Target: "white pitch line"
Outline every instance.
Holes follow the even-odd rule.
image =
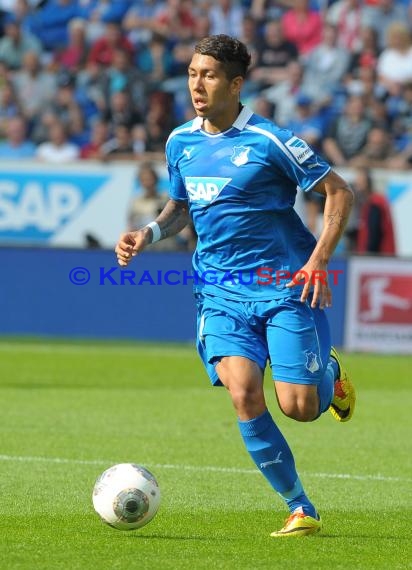
[[[100,459],[92,460],[87,460],[53,457],[0,455],[0,461],[19,462],[32,462],[62,464],[95,465],[110,467],[116,462],[110,461]],[[154,464],[148,463],[147,466],[152,468],[199,472],[211,472],[241,474],[254,475],[259,473],[258,469],[237,468],[213,466],[203,466],[170,464]],[[309,477],[366,481],[401,482],[411,482],[412,479],[408,478],[390,476],[386,476],[378,474],[374,475],[369,474],[363,475],[335,473],[320,473],[303,472],[302,475]]]

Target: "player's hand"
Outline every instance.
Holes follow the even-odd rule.
[[[332,293],[329,286],[328,277],[327,266],[322,264],[322,266],[315,266],[310,263],[308,263],[303,267],[294,275],[293,280],[287,283],[286,287],[291,288],[297,285],[303,284],[303,288],[300,300],[303,302],[307,301],[310,293],[313,289],[313,295],[310,307],[315,308],[318,304],[320,309],[328,308],[332,306]]]
[[[115,248],[118,264],[123,267],[125,267],[129,264],[133,257],[142,251],[149,242],[149,238],[147,230],[145,229],[121,234],[121,235]]]

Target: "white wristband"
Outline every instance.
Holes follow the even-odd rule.
[[[159,225],[155,222],[150,222],[146,227],[150,228],[152,231],[153,236],[152,239],[151,243],[154,243],[160,240],[161,238],[161,231]]]

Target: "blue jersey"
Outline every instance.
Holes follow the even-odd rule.
[[[255,114],[244,106],[232,127],[222,133],[210,134],[201,129],[203,119],[198,117],[175,129],[170,135],[166,145],[166,155],[170,180],[170,197],[174,200],[188,200],[190,214],[198,237],[197,247],[193,257],[193,265],[195,276],[195,291],[227,298],[241,298],[245,300],[266,300],[291,295],[291,290],[284,288],[291,276],[304,265],[314,249],[316,241],[294,210],[297,188],[307,191],[314,187],[330,170],[330,166],[314,153],[310,147],[290,131],[281,129],[270,121]],[[301,294],[295,287],[292,294]]]

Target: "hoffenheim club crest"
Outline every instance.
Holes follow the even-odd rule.
[[[306,354],[307,361],[306,362],[306,368],[310,371],[308,372],[314,373],[318,371],[320,367],[318,361],[317,356],[314,352],[310,352]]]
[[[248,162],[248,155],[251,149],[251,147],[239,146],[233,148],[233,153],[231,157],[231,161],[234,165],[238,166],[242,166]]]

